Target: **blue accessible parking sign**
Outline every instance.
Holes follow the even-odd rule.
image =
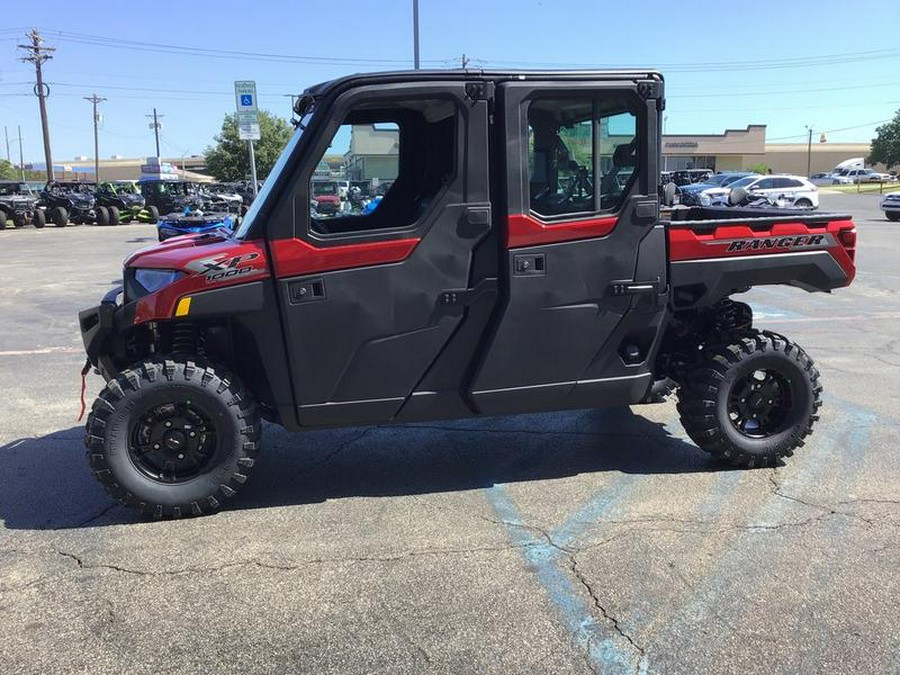
[[[249,107],[253,105],[253,98],[251,94],[242,94],[240,98],[241,105]]]

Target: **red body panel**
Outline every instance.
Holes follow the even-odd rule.
[[[606,236],[615,228],[618,219],[614,216],[587,219],[551,224],[546,224],[527,214],[508,215],[506,244],[508,249],[578,240]]]
[[[205,238],[201,235],[196,237],[179,237],[153,247],[136,252],[126,262],[127,267],[169,269],[182,271],[188,275],[151,294],[138,299],[133,323],[138,324],[152,320],[168,319],[174,316],[175,309],[180,298],[195,293],[257,280],[270,272],[263,240],[242,242],[215,237]]]
[[[798,236],[831,234],[837,244],[827,249],[830,254],[847,274],[847,285],[855,277],[855,224],[850,220],[838,220],[819,225],[796,222],[778,223],[765,230],[752,229],[749,225],[737,222],[715,225],[711,223],[712,231],[700,231],[672,223],[668,229],[670,261],[680,261],[784,253],[802,250],[788,245],[766,247],[729,250],[735,240],[785,238],[792,239]]]
[[[407,259],[421,239],[415,238],[373,242],[319,248],[299,239],[279,240],[272,242],[273,266],[277,277],[282,278],[371,265],[401,262]]]

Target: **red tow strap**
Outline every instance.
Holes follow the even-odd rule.
[[[78,422],[82,421],[86,410],[85,394],[86,388],[86,376],[91,367],[90,359],[88,359],[81,371],[80,403],[80,413],[76,420]]]

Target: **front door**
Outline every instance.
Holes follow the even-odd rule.
[[[314,426],[388,421],[395,417],[464,320],[463,291],[469,287],[475,249],[492,235],[487,166],[487,102],[468,98],[463,81],[404,86],[401,93],[392,93],[390,87],[361,87],[340,95],[326,113],[332,121],[309,152],[308,169],[299,176],[306,188],[294,191],[293,237],[270,242],[279,291],[300,424]],[[337,176],[354,186],[324,200],[321,187]]]
[[[498,87],[498,108],[502,110],[506,148],[505,303],[499,311],[492,337],[471,384],[470,395],[479,412],[487,414],[632,403],[641,399],[650,384],[653,359],[658,348],[667,294],[666,242],[664,226],[658,222],[657,149],[662,82],[624,77],[590,84],[564,82],[513,82]]]

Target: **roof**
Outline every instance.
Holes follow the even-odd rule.
[[[603,81],[616,80],[655,79],[662,82],[664,78],[660,72],[653,69],[560,70],[495,70],[473,69],[445,69],[443,70],[410,70],[352,74],[317,84],[307,88],[306,93],[319,97],[332,91],[352,86],[399,83],[404,82],[462,81],[485,80],[497,83],[509,81],[538,80],[594,80]]]

